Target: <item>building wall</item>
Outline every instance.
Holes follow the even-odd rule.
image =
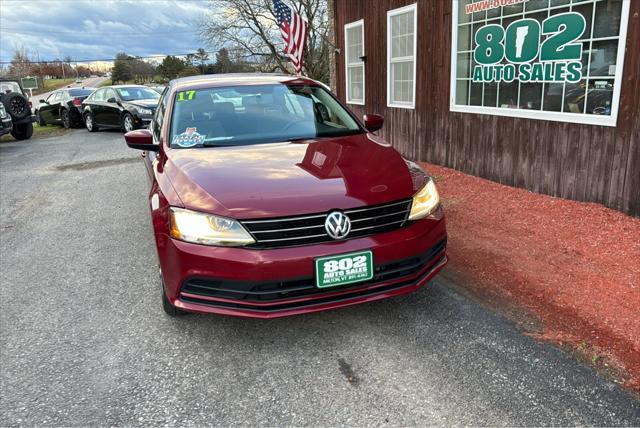
[[[386,121],[381,134],[407,157],[442,165],[501,183],[555,196],[582,201],[596,202],[636,216],[640,216],[640,0],[631,0],[624,67],[624,75],[617,128],[454,112],[449,111],[451,44],[451,2],[447,0],[418,0],[416,110],[410,110],[387,107],[386,33],[387,11],[415,3],[408,0],[333,0],[337,49],[341,52],[336,54],[337,94],[345,101],[344,25],[363,18],[365,27],[366,83],[365,106],[349,105],[356,114],[373,113],[385,115]]]

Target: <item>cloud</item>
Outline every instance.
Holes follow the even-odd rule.
[[[1,0],[0,5],[0,61],[9,61],[17,48],[24,47],[34,56],[39,55],[41,60],[61,59],[68,56],[76,60],[110,59],[121,51],[136,56],[176,54],[192,52],[203,45],[198,35],[198,24],[208,11],[209,5],[206,1],[162,0],[34,0],[30,1],[14,0]]]

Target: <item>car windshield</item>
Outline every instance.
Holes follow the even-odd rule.
[[[20,87],[16,82],[4,81],[0,83],[0,92],[3,93],[8,93],[15,92],[22,93],[20,89]]]
[[[123,88],[116,88],[117,93],[123,101],[129,101],[145,99],[159,99],[160,95],[155,91],[149,88],[145,87],[125,87]]]
[[[290,86],[282,84],[251,86],[221,87],[181,91],[176,94],[171,131],[171,147],[176,148],[184,148],[214,146],[231,146],[279,142],[305,139],[346,136],[364,132],[350,114],[324,88],[313,86]]]
[[[71,89],[68,91],[70,95],[71,96],[76,97],[87,96],[91,94],[94,90],[93,88],[91,89]]]

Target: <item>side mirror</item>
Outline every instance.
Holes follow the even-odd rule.
[[[373,132],[377,131],[383,127],[384,121],[384,117],[379,115],[373,114],[368,114],[364,116],[364,121],[365,127],[368,131]]]
[[[46,104],[46,100],[44,99],[40,99],[39,102],[41,104]]]
[[[128,132],[124,137],[127,145],[129,148],[147,151],[152,151],[156,152],[160,150],[160,145],[153,144],[153,137],[151,131],[148,129],[141,129]]]
[[[112,97],[108,99],[107,102],[108,103],[116,103],[117,101],[115,97]]]

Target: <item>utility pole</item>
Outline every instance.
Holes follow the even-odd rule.
[[[61,61],[62,72],[63,78],[64,80],[65,78],[65,72],[64,63]]]

